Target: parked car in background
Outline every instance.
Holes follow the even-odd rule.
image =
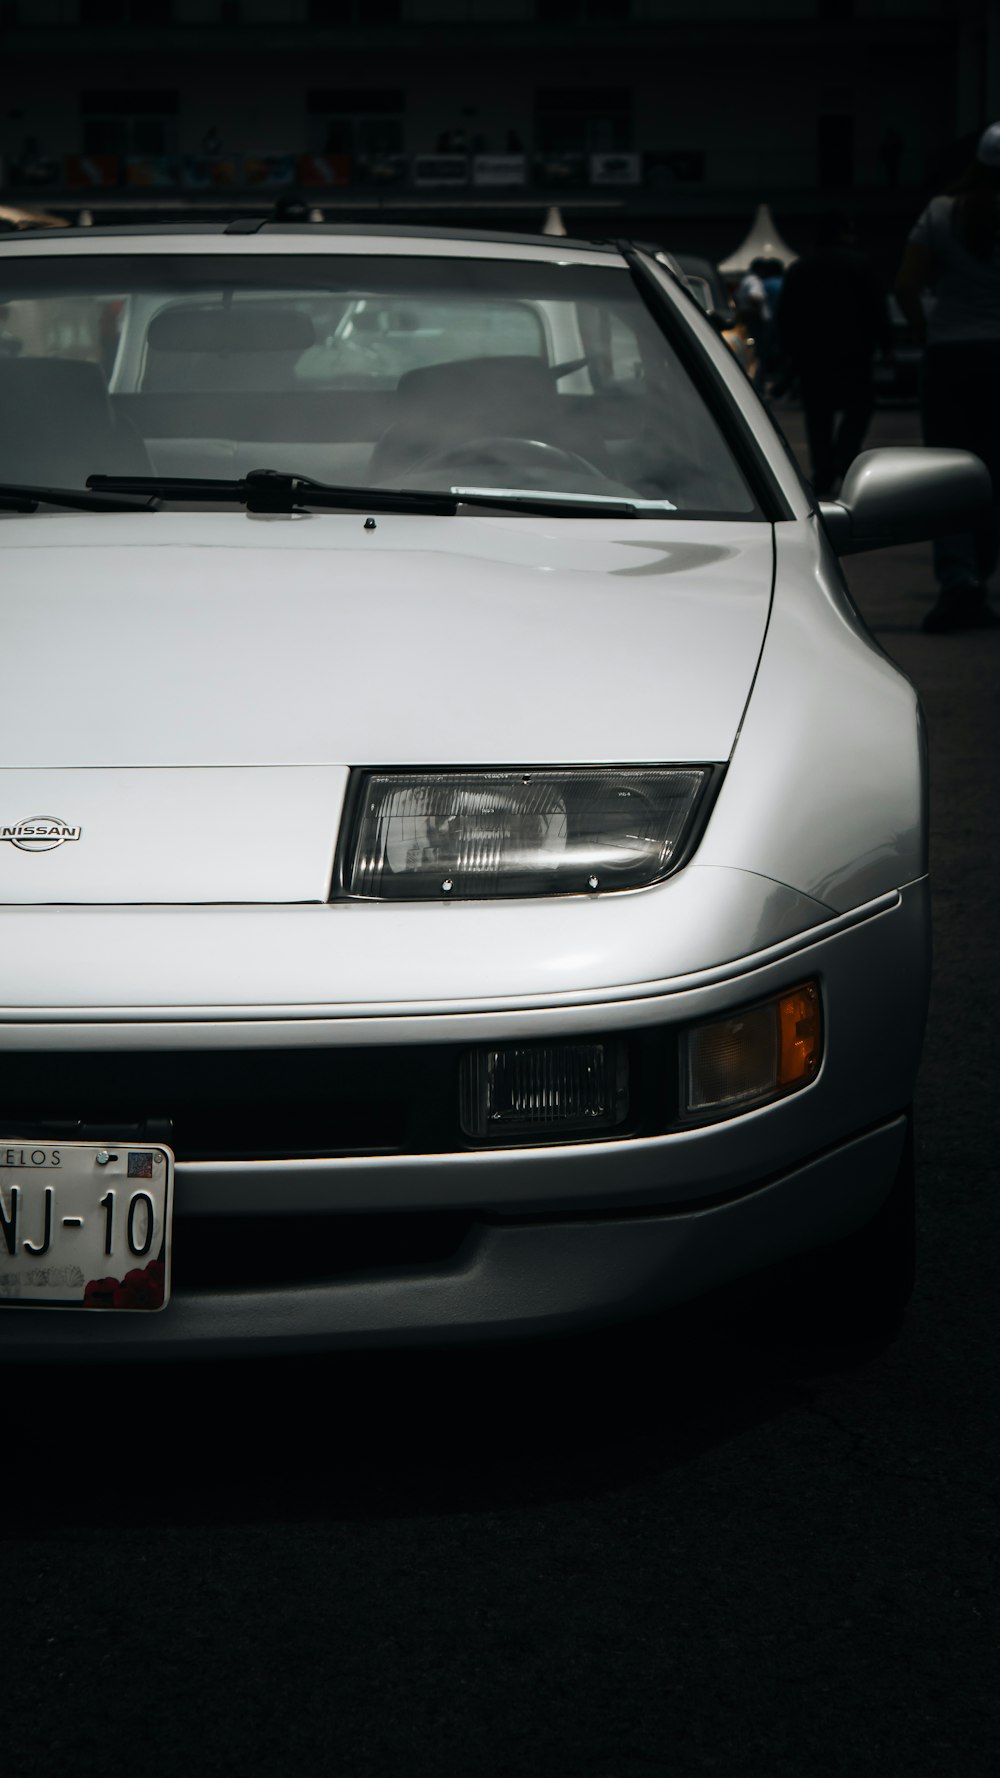
[[[712,317],[719,333],[748,377],[753,380],[756,374],[757,358],[754,339],[746,323],[737,312],[728,288],[717,266],[703,257],[683,253],[670,256],[681,271],[686,284],[705,313]]]
[[[427,230],[268,226],[11,234],[0,246],[0,303],[11,349],[0,356],[0,616],[5,644],[0,749],[0,1350],[5,1360],[249,1353],[525,1336],[645,1315],[787,1262],[810,1267],[808,1314],[828,1333],[892,1328],[911,1290],[914,1184],[910,1110],[929,988],[925,752],[916,693],[863,629],[836,555],[952,527],[989,497],[983,465],[959,452],[866,452],[836,502],[818,508],[734,358],[672,268],[641,248]]]

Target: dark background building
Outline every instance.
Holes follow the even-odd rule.
[[[758,202],[766,200],[792,246],[809,239],[816,210],[847,201],[870,248],[892,252],[929,186],[961,160],[980,129],[1000,113],[1000,0],[582,0],[0,0],[0,202],[29,203],[72,216],[86,208],[96,219],[265,212],[296,187],[329,218],[451,218],[538,228],[549,205],[558,204],[569,229],[583,234],[633,233],[721,257],[743,236]]]

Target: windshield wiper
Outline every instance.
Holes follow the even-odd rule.
[[[308,477],[267,470],[257,470],[238,480],[202,478],[142,476],[138,477],[94,475],[87,477],[87,487],[96,493],[143,494],[167,501],[244,505],[250,513],[289,514],[306,507],[375,512],[408,512],[453,515],[460,504],[450,492],[375,490],[326,484]]]
[[[664,513],[677,511],[673,503],[666,499],[650,499],[617,495],[588,494],[571,492],[547,493],[518,489],[496,489],[461,486],[450,490],[463,505],[475,505],[517,511],[560,514],[566,516],[638,517],[648,513]]]
[[[532,491],[459,488],[441,491],[375,488],[327,484],[308,477],[261,469],[239,480],[151,476],[135,477],[91,475],[86,484],[94,492],[148,495],[166,501],[243,505],[251,513],[289,514],[308,508],[354,511],[452,516],[471,506],[507,512],[568,517],[639,517],[644,511],[671,511],[670,502],[633,501],[615,496],[536,493]]]
[[[17,484],[0,483],[0,510],[28,513],[36,511],[42,504],[86,511],[145,511],[156,509],[153,499],[126,499],[113,497],[117,490],[108,490],[107,494],[94,491],[52,488]]]

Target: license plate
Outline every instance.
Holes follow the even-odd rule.
[[[173,1153],[161,1145],[32,1142],[15,1136],[0,1138],[0,1308],[6,1305],[148,1312],[162,1309],[169,1299]]]

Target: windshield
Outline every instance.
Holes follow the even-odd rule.
[[[402,255],[289,255],[146,254],[12,259],[0,267],[0,482],[83,489],[89,475],[239,478],[263,467],[355,488],[523,491],[649,502],[666,514],[747,517],[757,507],[722,432],[624,267]]]

